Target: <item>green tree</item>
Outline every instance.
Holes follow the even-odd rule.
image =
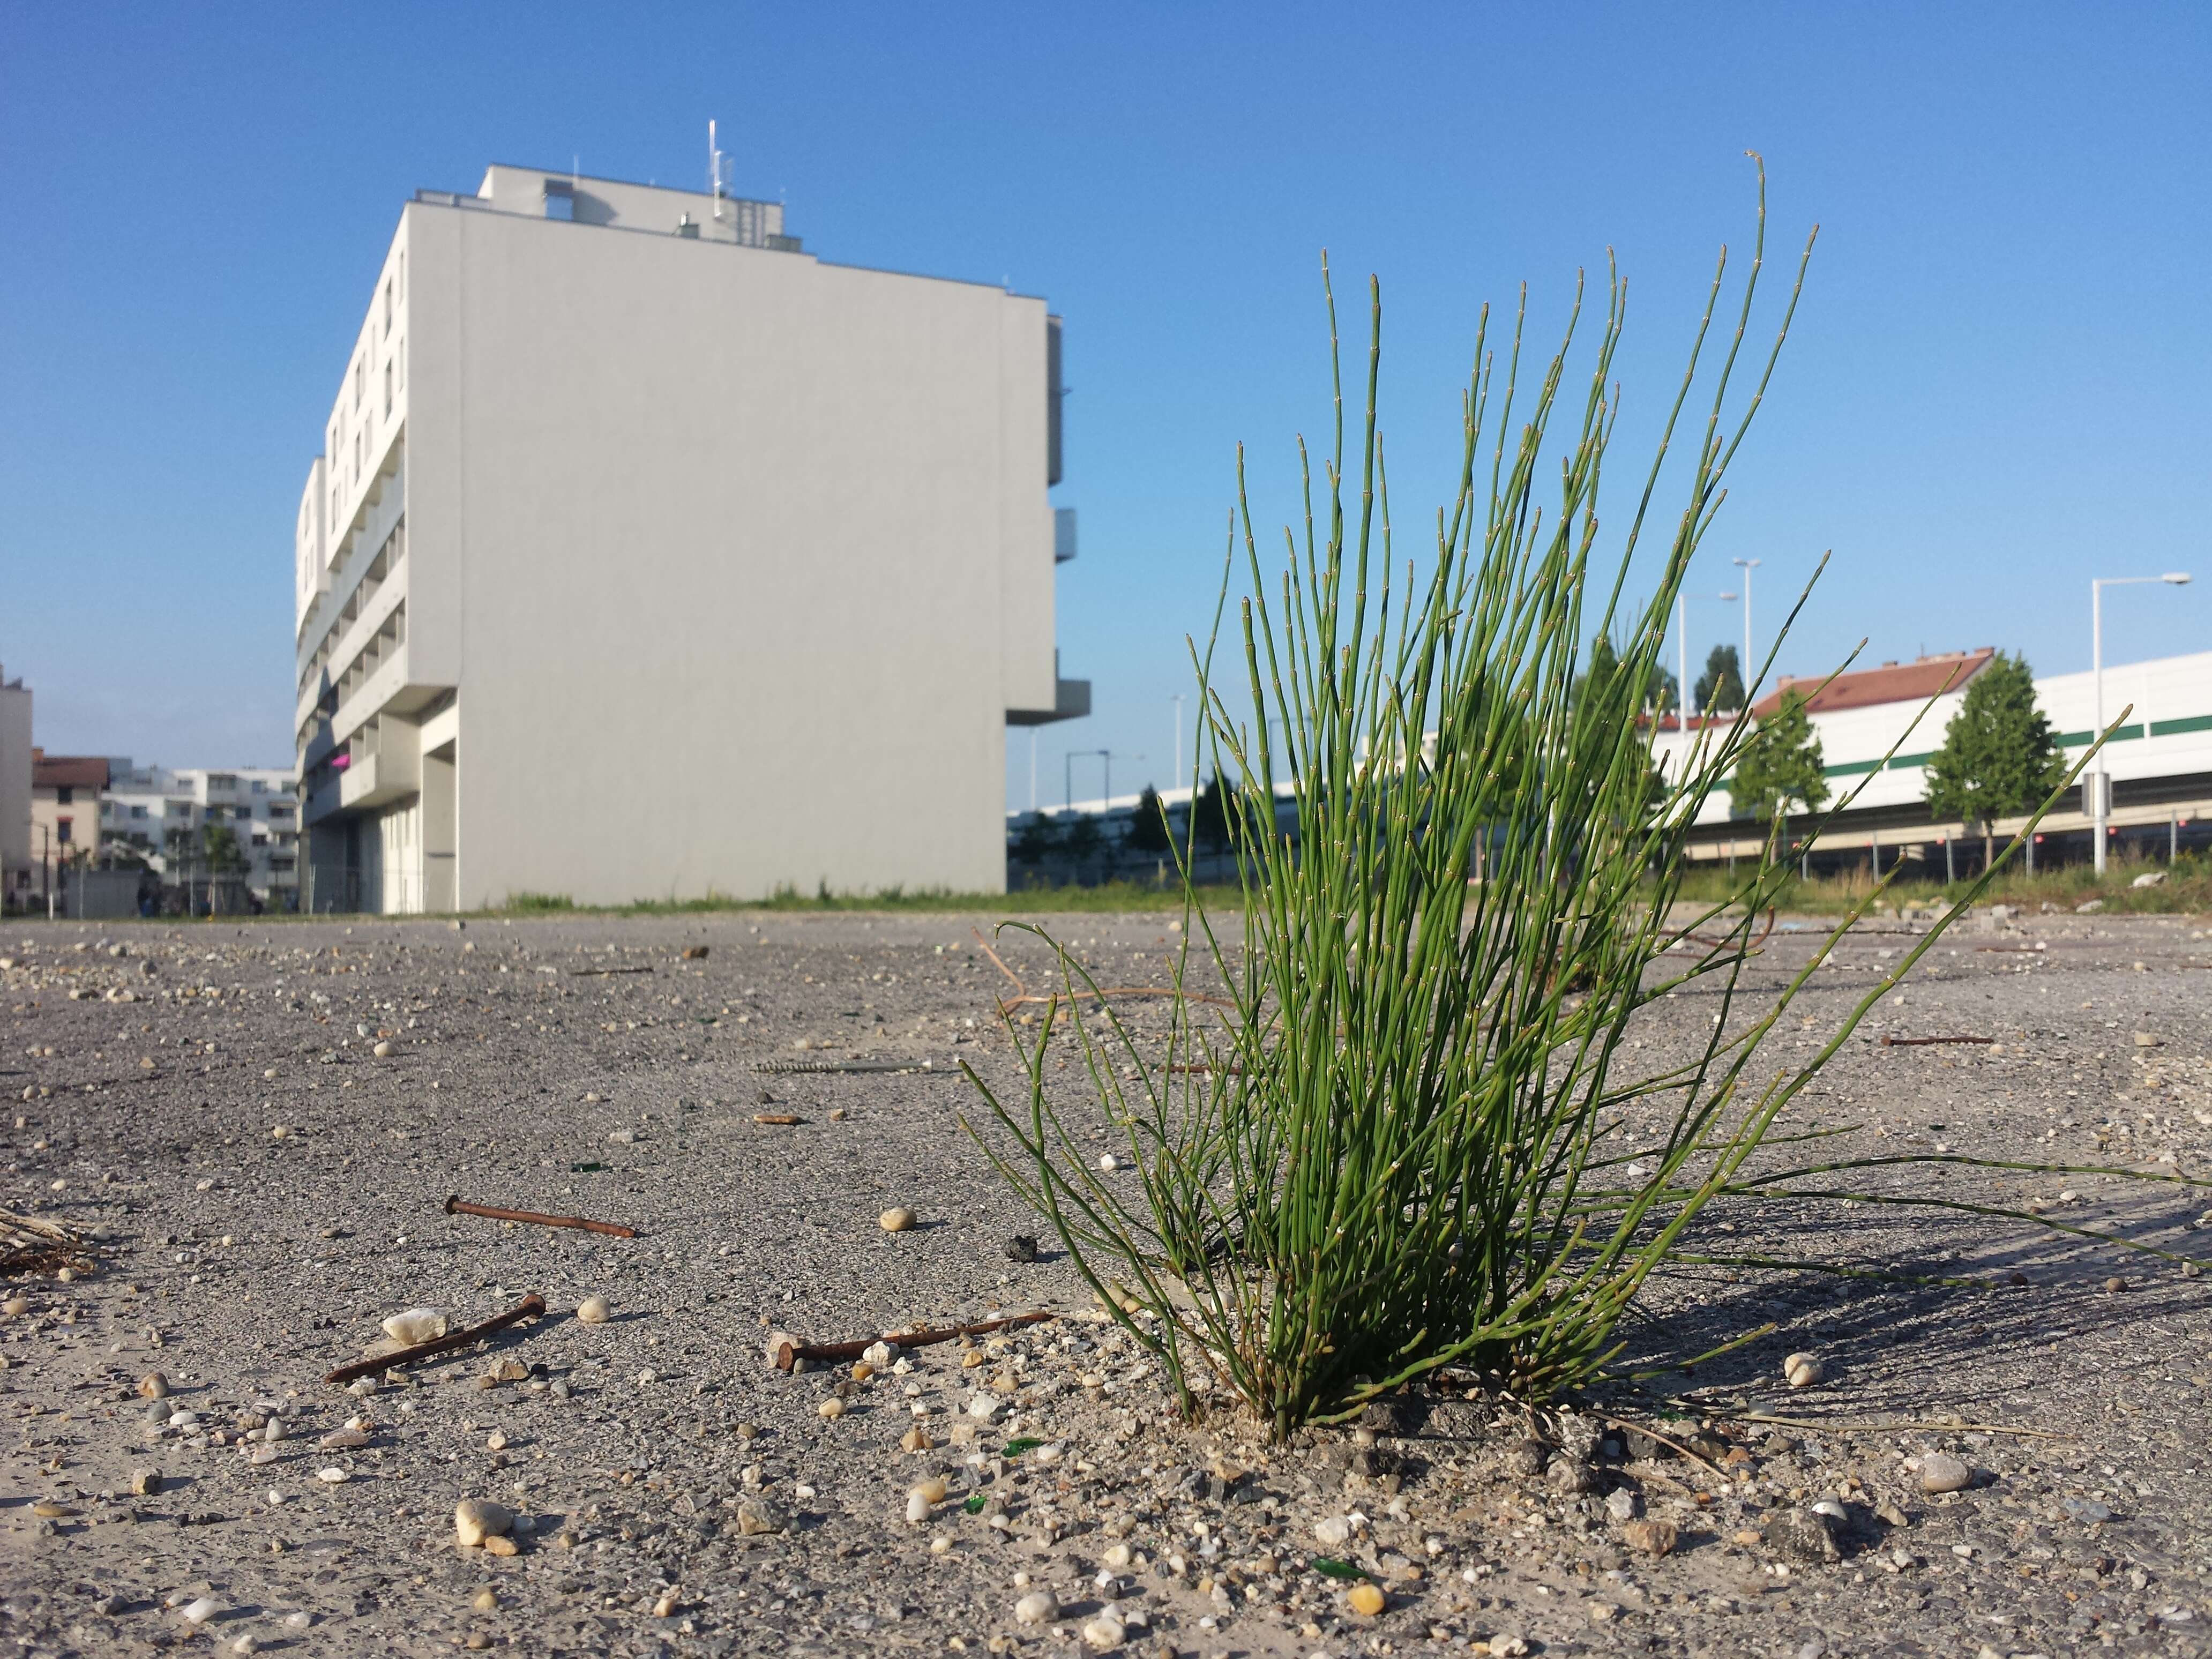
[[[210,823],[203,827],[203,850],[206,868],[217,874],[236,874],[247,868],[247,860],[234,833],[228,825]]]
[[[1603,690],[1622,671],[1617,648],[1610,639],[1601,634],[1593,641],[1586,671],[1575,680],[1571,695],[1577,707],[1592,701],[1603,702]],[[1680,690],[1675,676],[1662,665],[1654,663],[1636,702],[1638,714],[1647,708],[1663,714],[1675,708]]]
[[[1775,711],[1759,720],[1741,751],[1730,786],[1731,811],[1737,817],[1770,818],[1778,811],[1786,812],[1794,800],[1808,811],[1818,809],[1828,798],[1821,747],[1812,730],[1803,695],[1785,690]]]
[[[1169,851],[1171,844],[1168,823],[1161,799],[1156,789],[1148,785],[1142,792],[1124,842],[1130,850],[1158,854]]]
[[[1982,825],[1986,868],[1993,855],[1993,827],[1996,818],[2030,812],[2061,785],[2067,768],[2047,719],[2037,704],[2032,673],[2023,657],[2000,653],[1968,684],[1961,706],[1947,726],[1942,744],[1925,766],[1926,800],[1934,817]]]
[[[1739,710],[1744,706],[1744,687],[1737,647],[1729,645],[1714,647],[1708,657],[1704,672],[1693,687],[1694,707],[1700,712]]]
[[[1032,812],[1022,823],[1014,839],[1012,852],[1017,861],[1030,864],[1040,863],[1058,848],[1060,838],[1058,828],[1048,816],[1041,812]]]
[[[1234,842],[1234,826],[1226,785],[1218,768],[1212,780],[1200,792],[1192,808],[1192,834],[1202,848],[1217,853],[1226,850]]]

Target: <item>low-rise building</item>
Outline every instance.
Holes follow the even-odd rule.
[[[27,903],[34,887],[32,829],[34,762],[33,753],[33,694],[19,678],[10,682],[0,672],[0,908],[21,908]]]
[[[41,904],[58,871],[98,860],[100,848],[100,796],[107,786],[111,763],[104,757],[47,756],[42,748],[32,748],[31,854],[37,872],[37,898]]]
[[[141,860],[170,887],[233,876],[265,907],[279,909],[296,908],[299,826],[296,794],[289,771],[276,769],[176,769],[135,767],[126,759],[109,763],[109,778],[99,805],[98,829],[104,861]]]

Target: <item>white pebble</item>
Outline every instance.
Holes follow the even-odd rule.
[[[1121,1621],[1110,1613],[1103,1613],[1085,1622],[1082,1628],[1083,1640],[1094,1650],[1107,1651],[1121,1645],[1125,1637],[1125,1629]]]
[[[350,1480],[349,1470],[334,1466],[319,1469],[317,1477],[319,1480],[330,1484],[343,1484]]]
[[[597,1324],[606,1322],[610,1316],[609,1304],[604,1297],[595,1295],[586,1298],[577,1307],[575,1316],[578,1321],[584,1323]]]
[[[1014,1616],[1018,1623],[1027,1625],[1041,1625],[1048,1623],[1058,1616],[1059,1606],[1055,1598],[1049,1591],[1040,1590],[1032,1592],[1021,1597],[1015,1605]]]
[[[382,1322],[382,1330],[392,1340],[409,1346],[432,1340],[446,1335],[447,1328],[447,1316],[441,1310],[427,1307],[420,1307],[392,1315]]]
[[[225,1609],[222,1604],[209,1597],[200,1597],[181,1608],[181,1617],[195,1626],[204,1625]]]

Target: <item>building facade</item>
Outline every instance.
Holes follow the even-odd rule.
[[[1832,807],[1847,799],[1826,833],[1810,845],[1816,867],[1823,853],[1888,867],[1900,856],[1956,872],[1979,867],[1981,828],[1935,820],[1925,807],[1926,767],[1964,701],[1966,687],[1995,654],[1986,647],[1796,683],[1820,742]],[[2108,666],[2103,673],[2103,719],[2109,723],[2128,714],[2099,757],[2112,781],[2108,835],[2116,849],[2136,848],[2149,855],[2205,843],[2212,813],[2212,652]],[[2070,766],[2094,740],[2098,703],[2094,674],[2077,672],[2037,678],[2036,699]],[[1756,856],[1763,826],[1734,818],[1725,787],[1709,797],[1698,815],[1696,853],[1705,857]],[[2094,812],[2078,785],[2039,825],[2039,841],[2051,861],[2088,857]],[[1685,735],[1670,719],[1655,737],[1655,757],[1668,776],[1679,775],[1686,744],[1699,741],[1699,722]],[[1754,718],[1779,705],[1779,688],[1753,705]],[[2000,820],[1994,833],[2008,836],[2026,820]]]
[[[311,908],[395,912],[492,907],[528,892],[591,902],[902,886],[994,891],[1002,886],[1005,730],[1087,709],[1088,685],[1059,680],[1054,645],[1059,326],[1042,302],[998,287],[830,264],[803,252],[774,204],[494,166],[473,196],[422,191],[403,210],[301,499],[295,530],[299,769]]]
[[[19,678],[10,682],[0,672],[0,908],[23,908],[35,887],[32,830],[34,767],[33,746],[33,694]]]
[[[234,877],[264,907],[277,909],[295,909],[300,880],[297,798],[290,773],[278,769],[171,769],[133,766],[126,758],[109,762],[109,780],[99,807],[100,836],[110,862],[125,848],[172,888],[216,877]],[[214,853],[210,830],[227,833],[236,860]]]

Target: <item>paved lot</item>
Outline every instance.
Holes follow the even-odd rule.
[[[729,914],[693,919],[10,927],[0,938],[0,1075],[12,1121],[0,1204],[95,1232],[98,1271],[12,1280],[26,1310],[0,1320],[2,1634],[28,1653],[109,1654],[183,1644],[325,1655],[512,1648],[528,1653],[1069,1651],[1110,1611],[1129,1651],[1196,1654],[1515,1652],[2046,1654],[2212,1651],[2206,1392],[2212,1383],[2206,1280],[2081,1237],[1898,1206],[1746,1208],[1698,1242],[1714,1257],[1805,1255],[1980,1284],[1962,1291],[1712,1263],[1663,1285],[1632,1342],[1677,1358],[1771,1322],[1775,1330],[1710,1365],[1598,1403],[1625,1421],[1666,1423],[1713,1468],[1597,1422],[1545,1425],[1554,1465],[1583,1443],[1595,1466],[1572,1479],[1543,1474],[1525,1416],[1495,1401],[1410,1400],[1367,1431],[1264,1446],[1238,1421],[1176,1425],[1132,1345],[1099,1320],[1065,1261],[1009,1261],[1006,1240],[1036,1231],[957,1125],[975,1103],[955,1063],[1012,1078],[995,1000],[1008,987],[957,916]],[[2212,1174],[2212,953],[2199,923],[2066,916],[1978,926],[1947,940],[1824,1075],[1806,1115],[1862,1125],[1850,1146]],[[2001,1204],[2205,1255],[2212,1192],[1958,1167],[1863,1176],[1898,1191]],[[927,1349],[896,1375],[775,1374],[760,1357],[770,1326],[829,1340],[1008,1309],[1066,1313],[1002,1343]],[[537,1290],[549,1318],[361,1396],[321,1382],[417,1304],[473,1322]],[[1776,1053],[1802,1058],[1911,941],[1894,921],[1846,946],[1807,990]],[[1166,916],[1054,918],[1106,981],[1157,981],[1172,939]],[[1663,1065],[1710,1030],[1715,1000],[1685,995],[1644,1018],[1634,1053]],[[628,1241],[445,1214],[453,1195],[632,1224]],[[495,1498],[529,1517],[512,1558],[455,1548],[453,1507]],[[1388,1588],[1387,1611],[1369,1619],[1310,1563],[1332,1549]],[[1779,931],[1747,981],[1778,986],[1817,933]],[[1963,1492],[1924,1494],[1920,1460],[1945,1450],[1977,1471]],[[929,1062],[928,1072],[790,1073],[761,1066],[866,1059]],[[1655,1560],[1622,1522],[1634,1510],[1677,1524],[1680,1547]],[[1778,1370],[1799,1349],[1821,1355],[1828,1382],[1793,1393]],[[925,1524],[905,1521],[908,1488],[935,1472],[949,1487]],[[1838,1510],[1832,1564],[1800,1524],[1821,1498]],[[1883,1036],[1989,1036],[1993,1046],[1882,1047]],[[1017,1600],[1050,1589],[1058,1616],[1019,1625]],[[172,1388],[157,1425],[137,1383],[158,1369]],[[917,1212],[911,1232],[877,1225],[891,1205]],[[611,1319],[572,1316],[594,1294]]]

